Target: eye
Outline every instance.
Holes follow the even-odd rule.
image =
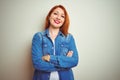
[[[55,15],[57,15],[57,13],[52,13]]]
[[[65,16],[63,15],[60,17],[65,18]]]

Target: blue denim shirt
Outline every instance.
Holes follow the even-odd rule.
[[[33,65],[35,69],[34,73],[33,80],[49,80],[51,70],[52,71],[58,71],[60,80],[74,80],[73,73],[71,68],[75,67],[78,63],[78,53],[75,43],[73,36],[70,34],[69,33],[66,37],[60,30],[55,40],[55,54],[57,55],[53,55],[54,50],[53,46],[54,46],[52,41],[49,35],[49,31],[48,29],[42,32],[37,32],[34,36],[32,42],[32,57]],[[48,54],[50,55],[50,61],[48,62],[42,60],[42,56]],[[72,57],[67,57],[68,50],[69,51],[73,51],[73,53]]]

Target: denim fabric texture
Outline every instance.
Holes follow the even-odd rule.
[[[73,37],[71,34],[68,34],[66,37],[60,30],[55,40],[55,54],[57,55],[53,55],[54,51],[53,48],[54,50],[53,46],[54,46],[49,34],[49,30],[47,28],[46,30],[42,32],[38,32],[33,36],[32,43],[32,60],[35,71],[34,72],[33,80],[49,80],[50,76],[50,72],[54,71],[58,71],[60,80],[74,80],[74,78],[72,68],[76,66],[77,66],[78,62],[78,52],[76,47],[74,38]],[[42,60],[42,56],[46,55],[49,54],[50,56],[50,61],[48,62]],[[72,57],[68,57],[67,55],[68,51],[73,51],[73,53]]]

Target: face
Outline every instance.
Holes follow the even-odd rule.
[[[59,7],[55,9],[51,14],[49,19],[50,21],[50,27],[55,28],[60,28],[63,24],[65,20],[65,15],[64,11],[60,8]]]

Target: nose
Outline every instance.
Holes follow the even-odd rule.
[[[61,16],[59,15],[58,14],[57,19],[61,19]]]

